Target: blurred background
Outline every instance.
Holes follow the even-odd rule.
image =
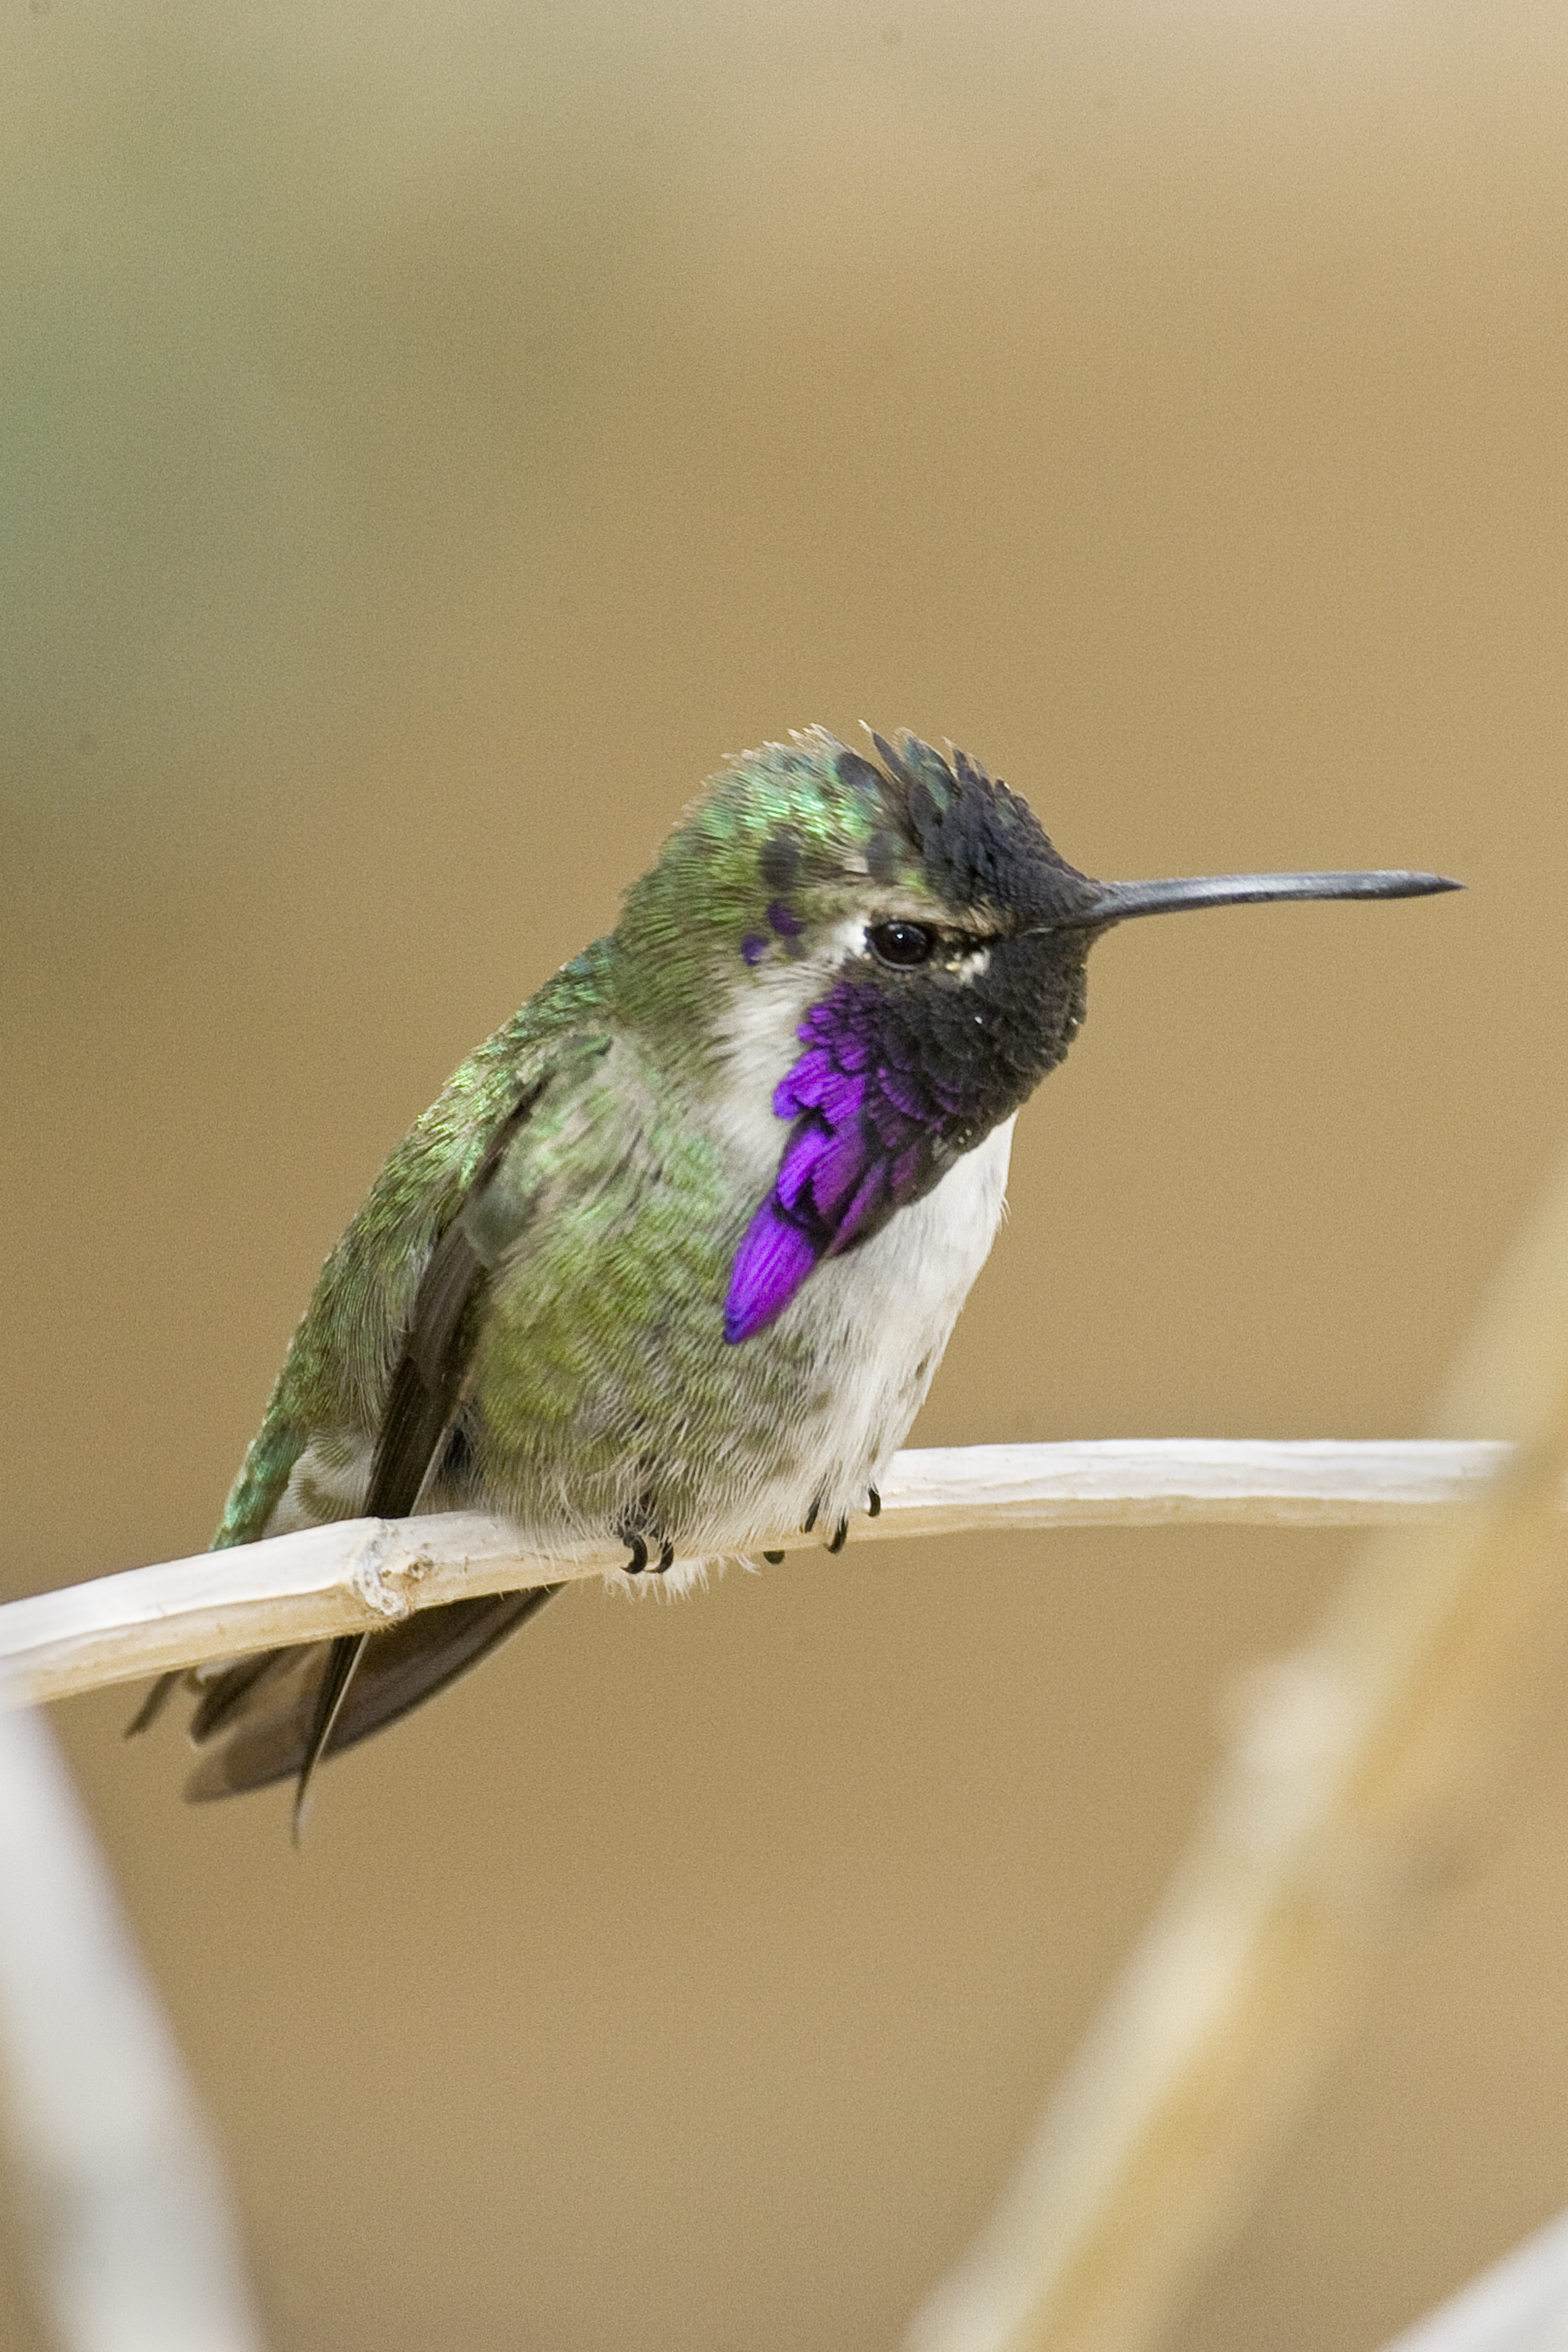
[[[1464,877],[1466,898],[1415,907],[1259,909],[1129,930],[1096,953],[1086,1034],[1019,1122],[1011,1216],[915,1434],[925,1444],[1094,1435],[1411,1435],[1562,1136],[1568,23],[1535,0],[687,0],[684,5],[9,0],[0,28],[0,407],[5,1499],[0,1586],[6,1596],[201,1548],[321,1262],[391,1143],[466,1050],[592,935],[720,756],[814,720],[952,736],[1029,796],[1068,856],[1100,875],[1412,863]],[[1298,1638],[1351,1557],[1351,1536],[1135,1531],[810,1555],[674,1608],[576,1591],[471,1682],[326,1773],[302,1859],[289,1845],[286,1794],[189,1811],[177,1730],[124,1749],[125,1689],[57,1715],[228,2156],[277,2352],[875,2352],[976,2223],[1178,1853],[1216,1757],[1237,1674]],[[1510,1831],[1387,1974],[1363,2032],[1170,2341],[1173,2352],[1363,2352],[1568,2199],[1568,1745],[1542,1759]],[[0,2259],[0,2341],[40,2342]]]

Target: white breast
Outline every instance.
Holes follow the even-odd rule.
[[[1011,1118],[957,1163],[928,1196],[900,1212],[866,1247],[821,1265],[812,1277],[814,1312],[827,1321],[829,1363],[835,1337],[842,1349],[843,1381],[837,1417],[847,1471],[879,1470],[902,1440],[924,1396],[970,1288],[990,1252],[1003,1212],[1014,1125]]]
[[[867,1509],[868,1491],[902,1441],[923,1401],[959,1312],[991,1247],[1003,1211],[1014,1123],[1010,1118],[955,1166],[929,1195],[896,1214],[865,1246],[819,1265],[780,1323],[804,1318],[811,1329],[821,1402],[798,1432],[797,1469],[746,1501],[745,1523],[714,1527],[712,1550],[745,1550],[769,1533],[802,1521],[815,1503],[824,1530]]]

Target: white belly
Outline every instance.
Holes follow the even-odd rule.
[[[865,1247],[819,1264],[785,1315],[810,1318],[823,1403],[800,1433],[799,1470],[749,1498],[744,1523],[714,1528],[713,1550],[744,1550],[767,1535],[800,1523],[815,1502],[824,1530],[867,1509],[868,1491],[904,1438],[926,1394],[962,1306],[991,1247],[1002,1215],[1014,1124],[1010,1118],[955,1166],[930,1195],[900,1213]]]

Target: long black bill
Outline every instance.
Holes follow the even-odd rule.
[[[1435,874],[1397,870],[1357,872],[1243,875],[1105,883],[1083,909],[1054,919],[1051,928],[1096,928],[1149,915],[1206,907],[1298,899],[1398,898],[1436,894],[1463,887],[1458,882]]]

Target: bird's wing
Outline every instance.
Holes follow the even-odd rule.
[[[535,1587],[520,1593],[480,1597],[417,1613],[398,1628],[243,1658],[204,1683],[190,1728],[196,1744],[216,1742],[190,1779],[186,1794],[200,1801],[297,1779],[296,1820],[319,1759],[347,1748],[415,1706],[477,1662],[552,1596],[557,1587]],[[363,1514],[396,1518],[415,1511],[449,1443],[464,1397],[483,1299],[496,1252],[495,1218],[487,1219],[482,1240],[475,1213],[488,1206],[497,1175],[556,1070],[548,1066],[504,1108],[424,1266],[385,1394]],[[604,1043],[587,1049],[595,1060]]]

